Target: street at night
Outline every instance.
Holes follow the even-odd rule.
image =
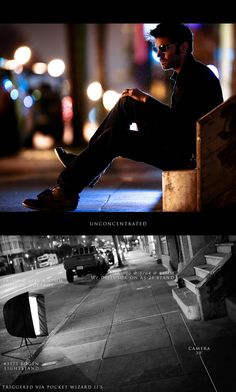
[[[30,23],[14,21],[0,23],[0,225],[0,391],[7,392],[14,390],[129,392],[234,392],[236,383],[235,361],[236,347],[236,235],[234,222],[236,218],[235,114],[236,102],[236,24],[225,22],[217,17],[215,21],[187,18],[186,23],[165,21],[120,20],[99,23],[97,14],[93,23],[73,20],[81,17],[77,11],[67,21]],[[43,14],[48,18],[48,7],[43,7]],[[58,5],[54,13],[60,15]]]
[[[41,344],[29,347],[32,357],[24,370],[19,370],[29,354],[24,347],[7,355],[19,356],[24,359],[19,360],[1,355],[1,385],[4,391],[13,388],[37,388],[55,390],[64,389],[68,390],[82,388],[92,390],[101,390],[110,392],[127,391],[170,391],[197,392],[200,388],[206,392],[231,390],[235,382],[234,362],[235,348],[235,324],[226,317],[205,321],[191,321],[186,319],[171,295],[171,288],[175,286],[174,275],[170,273],[152,257],[138,249],[125,254],[124,268],[111,267],[108,273],[100,280],[91,279],[91,276],[76,278],[73,284],[67,283],[62,265],[9,276],[1,278],[1,305],[12,296],[27,290],[43,293],[45,297],[49,334],[45,339],[39,338]],[[1,351],[7,351],[17,346],[18,339],[8,335],[1,320]]]
[[[113,163],[94,188],[87,188],[81,193],[81,197],[79,203],[75,212],[151,212],[160,209],[161,194],[161,171],[149,165],[142,163],[120,158]],[[43,190],[56,184],[57,178],[63,167],[57,159],[53,151],[54,150],[39,151],[33,150],[22,150],[17,154],[7,157],[0,158],[0,212],[32,212],[32,210],[24,208],[22,204],[24,199],[30,197],[34,198]]]
[[[94,234],[98,233],[96,222],[104,234],[110,234],[112,229],[114,234],[122,233],[124,228],[131,227],[138,233],[141,224],[144,230],[152,230],[172,232],[189,231],[196,234],[201,233],[203,226],[205,232],[211,232],[214,226],[218,231],[227,226],[229,231],[233,228],[233,218],[235,210],[226,209],[207,211],[195,213],[180,213],[162,212],[162,172],[150,165],[122,158],[117,158],[93,188],[88,187],[83,190],[76,210],[64,213],[44,212],[36,211],[23,207],[22,202],[27,197],[35,198],[42,190],[54,186],[57,178],[63,167],[57,159],[53,150],[43,151],[25,149],[14,155],[0,158],[0,211],[2,227],[2,233],[46,233],[70,233],[77,234],[86,230]],[[114,226],[108,226],[110,221]],[[75,153],[79,150],[72,149]]]

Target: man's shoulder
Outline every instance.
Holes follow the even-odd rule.
[[[195,59],[194,61],[194,65],[195,71],[202,74],[203,75],[207,75],[205,76],[216,78],[216,76],[215,72],[213,72],[214,67],[208,67],[210,66],[200,61]],[[217,71],[217,69],[215,66],[215,70]]]
[[[212,70],[205,64],[199,60],[197,59],[191,54],[186,59],[183,69],[185,76],[187,75],[190,77],[198,78],[199,77],[201,78],[205,76],[206,77],[210,77],[214,75],[215,76]]]
[[[194,77],[196,85],[200,88],[203,87],[206,94],[207,95],[212,95],[216,101],[215,106],[223,102],[223,97],[221,85],[220,80],[217,74],[217,68],[213,66],[211,67],[199,61],[195,61],[195,66]]]

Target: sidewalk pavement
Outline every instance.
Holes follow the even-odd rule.
[[[85,188],[81,194],[79,203],[76,212],[147,212],[160,210],[161,205],[162,185],[162,172],[154,167],[143,163],[121,158],[117,158],[112,163],[106,172],[101,178],[94,188]],[[39,151],[33,150],[22,150],[14,155],[0,158],[0,212],[31,212],[32,210],[22,207],[22,201],[26,198],[34,198],[43,190],[56,184],[57,177],[64,168],[56,157],[53,150]],[[74,153],[79,153],[79,150],[73,150]]]
[[[94,188],[87,187],[81,193],[77,209],[71,212],[42,212],[29,209],[22,206],[23,199],[34,198],[42,191],[55,185],[57,177],[63,169],[52,150],[41,151],[31,150],[22,150],[17,154],[7,157],[0,157],[0,220],[5,233],[20,232],[32,234],[32,228],[36,228],[37,232],[47,232],[61,233],[66,231],[77,234],[79,228],[97,234],[97,227],[93,223],[101,223],[103,233],[110,234],[111,227],[105,225],[113,220],[123,223],[138,222],[137,227],[131,226],[140,235],[139,222],[145,224],[148,231],[154,231],[174,233],[181,231],[199,234],[204,229],[205,233],[217,230],[220,234],[223,226],[233,230],[234,214],[232,210],[227,210],[191,213],[179,212],[162,212],[162,171],[150,165],[122,158],[116,158]],[[115,234],[123,234],[123,226],[115,227]],[[79,153],[78,149],[72,152]]]
[[[207,321],[190,321],[185,319],[171,293],[171,288],[175,285],[174,276],[166,274],[166,270],[155,259],[140,251],[135,251],[127,254],[124,268],[113,268],[79,304],[67,320],[59,325],[50,335],[34,356],[31,368],[23,372],[11,386],[5,386],[5,390],[14,389],[38,389],[55,391],[62,390],[84,390],[112,392],[197,392],[201,390],[205,392],[232,392],[236,384],[235,363],[236,325],[226,317]]]

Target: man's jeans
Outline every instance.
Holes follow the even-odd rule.
[[[119,156],[137,161],[144,162],[152,165],[163,170],[186,168],[188,159],[181,151],[182,150],[181,135],[178,135],[178,127],[174,120],[172,111],[168,106],[151,97],[144,103],[133,99],[129,97],[125,97],[120,99],[101,124],[90,140],[89,146],[70,163],[62,172],[58,178],[58,184],[66,191],[79,193],[92,182],[92,180],[106,170],[114,159]],[[137,123],[138,131],[129,130],[132,123]]]

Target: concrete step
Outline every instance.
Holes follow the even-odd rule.
[[[207,264],[210,264],[215,266],[219,264],[225,256],[225,253],[214,253],[212,254],[204,255]]]
[[[203,280],[202,278],[196,275],[191,275],[193,276],[184,277],[183,279],[185,283],[185,286],[191,291],[195,294],[196,294],[196,285],[199,283]]]
[[[219,253],[232,253],[232,248],[234,245],[234,243],[218,243],[220,244],[216,244],[218,254]]]
[[[201,264],[203,265],[199,265],[194,267],[196,275],[204,279],[209,273],[210,271],[214,269],[215,266],[210,264]]]
[[[236,322],[236,295],[234,296],[230,296],[225,298],[226,307],[228,316],[232,321]]]
[[[185,287],[183,288],[173,288],[172,291],[173,298],[174,298],[180,307],[187,319],[192,320],[200,320],[200,311],[196,295],[191,291],[187,288]]]

